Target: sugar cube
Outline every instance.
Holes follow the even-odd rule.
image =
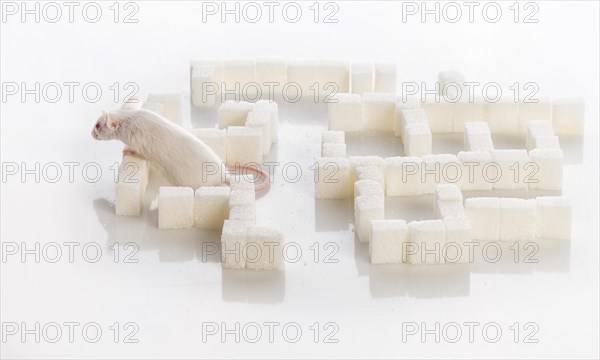
[[[223,81],[225,84],[225,89],[222,89],[222,93],[231,92],[235,90],[236,94],[243,94],[249,96],[253,96],[256,89],[247,85],[256,83],[256,60],[251,58],[245,59],[228,59],[223,61]],[[240,97],[236,97],[237,100]]]
[[[391,157],[385,159],[386,175],[386,194],[389,196],[416,196],[422,194],[422,184],[420,171],[421,167],[422,159],[418,157]]]
[[[384,196],[384,190],[381,186],[380,182],[372,180],[357,180],[354,184],[354,196],[358,196],[379,195]]]
[[[294,61],[290,61],[288,64],[287,78],[289,84],[297,84],[302,92],[301,96],[306,99],[312,99],[312,90],[309,89],[319,83],[319,66],[320,64],[318,60],[298,60]],[[292,89],[293,94],[295,95],[295,89]]]
[[[228,100],[221,104],[218,110],[218,127],[221,129],[226,128],[230,126],[243,126],[247,119],[248,113],[253,110],[255,105],[251,103],[243,101],[237,102],[232,100]]]
[[[436,154],[423,156],[422,161],[421,170],[422,192],[425,194],[429,194],[434,193],[437,184],[453,184],[459,181],[461,176],[459,163],[456,156],[451,154]]]
[[[495,134],[519,134],[519,125],[518,121],[519,117],[519,103],[515,102],[512,100],[501,99],[496,102],[487,102],[485,108],[486,121],[489,125],[491,132]]]
[[[165,107],[164,104],[157,102],[151,102],[147,101],[143,103],[142,108],[143,109],[153,112],[164,117],[164,111]]]
[[[322,152],[321,156],[323,157],[338,158],[342,158],[346,157],[346,144],[332,143],[326,143],[322,144]]]
[[[583,98],[579,97],[573,97],[569,98],[559,98],[553,100],[552,110],[554,131],[559,135],[582,135],[583,133],[585,116],[585,103]]]
[[[526,137],[526,147],[529,151],[534,148],[535,138],[539,136],[554,136],[554,132],[553,130],[552,123],[548,120],[536,120],[527,122]]]
[[[485,113],[484,111],[485,107],[484,102],[481,98],[474,98],[473,100],[467,99],[458,101],[454,104],[453,123],[453,132],[458,133],[464,132],[464,124],[470,122],[480,122],[484,121],[485,117]]]
[[[369,93],[374,91],[374,75],[373,64],[369,63],[351,63],[351,91],[353,94],[357,94],[361,95],[365,93]]]
[[[118,171],[118,180],[116,186],[116,196],[115,207],[116,215],[121,216],[140,216],[144,196],[148,182],[149,168],[146,160],[133,156],[125,155]]]
[[[353,183],[356,181],[356,168],[364,166],[374,166],[378,167],[381,172],[385,175],[385,161],[383,158],[376,156],[352,156],[348,158],[350,167],[350,182]]]
[[[392,63],[375,63],[374,70],[374,93],[387,93],[396,94],[396,83],[397,79],[396,68],[396,64]]]
[[[494,170],[486,171],[486,175],[493,184],[493,189],[526,189],[528,184],[524,181],[527,179],[527,171],[531,165],[528,165],[530,159],[526,149],[503,149],[501,150],[494,150],[491,152],[493,161],[489,165],[494,168]]]
[[[225,220],[223,226],[221,237],[221,253],[222,265],[224,268],[237,269],[242,269],[246,267],[246,260],[245,253],[247,236],[246,236],[248,228],[253,224],[251,221],[237,220]]]
[[[542,149],[534,149],[529,152],[529,156],[535,167],[530,167],[528,171],[524,175],[526,182],[530,189],[551,190],[562,190],[563,167],[564,159],[564,155],[561,149]]]
[[[328,104],[329,130],[335,130],[353,132],[362,130],[362,103],[360,95],[354,94],[341,93],[334,95]]]
[[[408,226],[404,220],[371,220],[369,248],[370,259],[372,264],[391,264],[404,262],[402,256],[404,244],[408,241]]]
[[[435,187],[434,196],[434,202],[441,201],[458,201],[463,202],[463,197],[460,188],[455,184],[440,184]]]
[[[192,188],[186,187],[162,186],[159,188],[158,203],[158,217],[160,229],[184,229],[191,228],[194,222],[194,192]]]
[[[558,136],[536,136],[533,141],[533,146],[534,148],[545,149],[560,149],[560,145],[559,138]]]
[[[183,105],[182,94],[178,93],[171,94],[149,94],[147,102],[156,102],[164,104],[164,117],[169,120],[178,125],[182,125],[183,121]]]
[[[425,220],[421,221],[413,221],[408,224],[409,232],[409,244],[405,248],[406,262],[413,264],[427,264],[444,263],[444,259],[442,255],[442,251],[446,240],[445,228],[442,220]]]
[[[500,199],[492,197],[486,197],[482,198],[467,198],[464,203],[465,213],[472,227],[472,239],[487,241],[498,241],[500,237]]]
[[[256,209],[255,202],[251,204],[242,205],[238,205],[231,207],[230,206],[229,217],[230,220],[239,220],[250,221],[255,224],[256,220]]]
[[[244,174],[240,175],[233,175],[229,177],[229,183],[231,190],[254,190],[255,186],[255,180],[253,176],[248,174]]]
[[[363,127],[370,130],[389,131],[393,131],[394,129],[395,113],[396,107],[394,95],[385,93],[364,93],[362,99],[362,119]]]
[[[249,112],[246,121],[245,126],[259,129],[261,133],[262,154],[269,154],[271,147],[272,142],[271,131],[272,126],[271,121],[271,114],[267,112],[263,112],[254,110]]]
[[[478,135],[484,134],[486,135],[490,135],[491,133],[489,126],[486,122],[476,121],[474,122],[465,122],[464,125],[464,132],[465,136]]]
[[[194,227],[204,229],[221,229],[225,220],[229,215],[229,206],[230,188],[225,186],[219,187],[201,187],[195,190],[194,203]]]
[[[434,202],[434,219],[443,219],[447,217],[459,217],[465,215],[464,208],[462,201],[452,200],[447,201],[440,201]]]
[[[499,241],[518,241],[531,240],[535,238],[535,230],[536,222],[535,215],[536,203],[534,199],[500,198],[500,220]]]
[[[256,128],[240,126],[228,126],[226,136],[227,164],[234,165],[232,164],[249,165],[247,164],[255,165],[261,162],[262,158],[262,131]]]
[[[246,238],[246,246],[245,250],[246,268],[254,270],[281,270],[284,268],[283,247],[283,234],[278,230],[270,228],[254,226],[247,227]]]
[[[403,138],[404,130],[409,124],[417,123],[428,124],[426,114],[424,110],[420,108],[404,109],[399,110],[397,105],[397,110],[395,122],[395,135]]]
[[[570,200],[565,197],[536,197],[536,238],[545,239],[571,239],[571,224],[572,210]]]
[[[319,158],[316,160],[315,189],[315,199],[345,199],[350,197],[351,186],[350,179],[350,170],[349,161],[344,158]]]
[[[365,180],[372,180],[378,182],[382,188],[385,188],[384,175],[380,168],[377,166],[370,165],[372,166],[364,166],[356,167],[355,171],[356,173],[356,181]]]
[[[191,96],[193,105],[199,107],[209,107],[215,104],[216,97],[215,95],[219,93],[218,89],[219,85],[215,80],[215,65],[197,65],[192,67],[191,82]]]
[[[432,154],[432,134],[428,125],[424,123],[411,123],[406,126],[403,134],[404,154],[407,156],[422,156]]]
[[[465,77],[461,73],[457,71],[440,71],[438,75],[439,95],[448,96],[453,99],[457,98],[462,93],[462,89],[464,85],[465,81]]]
[[[445,244],[443,248],[443,257],[446,263],[465,263],[471,261],[471,257],[468,243],[471,241],[471,234],[472,228],[467,218],[463,216],[456,217],[444,217],[443,222],[445,227],[446,235]]]
[[[271,130],[271,139],[272,143],[276,143],[278,139],[278,125],[279,121],[278,110],[278,104],[273,101],[264,100],[260,100],[255,103],[254,111],[267,112],[270,114]]]
[[[458,184],[462,191],[477,191],[492,190],[493,183],[488,180],[486,173],[488,168],[488,164],[492,161],[492,156],[490,152],[484,151],[463,151],[458,153],[457,157],[460,168],[461,175]]]
[[[369,242],[370,228],[370,220],[384,220],[384,208],[385,210],[384,202],[385,202],[384,198],[378,195],[368,195],[366,196],[360,196],[356,197],[354,202],[355,210],[355,231],[360,242],[365,243]]]
[[[472,135],[466,136],[464,138],[465,147],[464,145],[465,150],[470,151],[484,151],[491,152],[494,148],[493,141],[491,135],[487,134],[480,134],[476,135]]]
[[[206,128],[195,128],[191,130],[191,133],[208,146],[224,161],[226,158],[226,129]]]
[[[265,83],[273,83],[277,84],[276,87],[282,88],[287,81],[287,62],[285,58],[281,57],[264,57],[256,59],[256,82],[260,85],[264,92],[267,88]]]
[[[548,97],[542,97],[538,99],[537,98],[537,102],[524,102],[520,103],[519,114],[519,133],[525,133],[527,129],[527,124],[529,121],[546,119],[551,120],[552,118],[552,100]]]
[[[322,134],[322,139],[321,144],[328,143],[334,143],[345,144],[345,133],[342,131],[333,131],[329,130],[331,131],[324,131]]]
[[[229,200],[229,207],[248,205],[253,205],[256,199],[254,189],[248,189],[246,190],[231,190],[228,200]]]
[[[452,103],[443,98],[436,101],[428,101],[422,104],[422,108],[425,110],[427,117],[429,126],[432,133],[452,133],[453,131],[454,103]]]
[[[329,59],[321,59],[319,66],[319,83],[322,88],[321,95],[326,96],[337,93],[349,93],[350,89],[350,70],[349,63],[343,60]]]

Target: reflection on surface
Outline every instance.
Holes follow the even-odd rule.
[[[273,303],[279,303],[284,300],[285,292],[285,271],[263,271],[241,270],[228,269],[222,268],[222,299],[229,302],[252,303],[262,303],[266,304]]]

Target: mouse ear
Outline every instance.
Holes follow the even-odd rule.
[[[119,120],[112,114],[107,112],[104,112],[105,114],[107,126],[108,128],[113,129],[118,128],[120,124]]]

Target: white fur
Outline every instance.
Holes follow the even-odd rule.
[[[214,151],[183,128],[168,121],[156,113],[142,109],[138,110],[121,109],[116,111],[106,112],[99,119],[92,133],[93,137],[99,140],[119,140],[125,143],[129,149],[135,152],[149,161],[175,186],[188,186],[195,189],[204,186],[213,186],[221,184],[225,181],[223,162]]]

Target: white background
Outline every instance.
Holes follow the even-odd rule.
[[[12,175],[2,181],[1,236],[4,257],[1,266],[1,323],[24,323],[28,328],[53,322],[79,322],[71,344],[65,330],[57,344],[17,334],[3,339],[1,355],[8,358],[131,357],[157,358],[220,357],[560,357],[598,357],[598,2],[538,2],[537,23],[513,22],[512,2],[501,2],[502,20],[492,24],[481,17],[481,2],[471,24],[465,12],[458,24],[413,16],[403,23],[401,2],[339,2],[338,23],[314,23],[309,3],[302,3],[303,15],[298,23],[287,23],[276,9],[274,24],[264,18],[257,23],[235,22],[231,16],[223,24],[216,15],[203,22],[200,2],[138,2],[137,23],[122,23],[125,12],[121,3],[121,21],[114,23],[111,3],[102,3],[102,18],[95,24],[81,18],[81,3],[71,24],[65,12],[57,24],[10,16],[1,22],[1,81],[27,84],[57,82],[99,83],[104,94],[97,103],[84,100],[78,87],[72,103],[65,93],[57,103],[16,95],[1,99],[1,163],[25,163],[29,168],[54,162],[98,163],[104,172],[97,183],[85,181],[78,166],[72,183],[65,172],[58,183]],[[299,182],[287,182],[278,174],[269,194],[257,202],[258,224],[282,228],[288,242],[300,243],[304,256],[280,274],[221,270],[218,254],[205,257],[206,246],[219,240],[218,232],[157,230],[156,183],[151,184],[145,213],[139,218],[117,218],[114,214],[114,183],[110,166],[120,160],[121,143],[94,142],[89,133],[102,108],[117,108],[110,85],[137,82],[142,99],[149,92],[189,92],[189,60],[193,58],[233,58],[278,55],[290,58],[339,58],[357,61],[389,61],[397,63],[399,81],[434,82],[438,70],[459,69],[469,81],[495,81],[507,87],[514,83],[537,82],[542,96],[584,96],[586,103],[586,130],[582,145],[565,140],[564,194],[573,201],[573,239],[565,243],[541,244],[537,264],[523,264],[524,250],[515,264],[508,248],[498,264],[481,262],[464,266],[370,266],[367,248],[353,239],[353,201],[314,201],[311,164],[319,150],[320,132],[326,128],[326,106],[281,104],[280,141],[269,159],[299,163],[304,171]],[[229,328],[250,323],[279,322],[271,344],[264,324],[262,338],[254,344],[230,335],[222,342],[218,334],[203,341],[203,323],[224,323]],[[403,324],[407,322],[425,323],[428,328],[451,323],[479,322],[471,343],[465,327],[458,343],[415,335],[403,342]],[[6,243],[27,244],[28,248],[51,243],[77,243],[72,264],[62,244],[63,256],[57,264],[5,254]],[[393,199],[387,202],[387,216],[410,220],[431,218],[430,196],[419,199]],[[401,147],[395,139],[364,136],[349,140],[349,154],[399,155]],[[187,109],[185,126],[212,126],[216,120],[214,111],[190,115]],[[128,331],[122,329],[116,344],[111,324],[137,323],[136,343],[122,343]],[[81,336],[82,325],[95,321],[103,331],[99,342],[91,344]],[[298,343],[287,342],[280,331],[286,323],[297,323],[303,331]],[[485,340],[481,330],[486,323],[497,323],[504,333],[496,344]],[[98,263],[87,262],[80,253],[88,242],[104,251]],[[127,242],[137,243],[136,263],[123,263],[123,256],[133,250],[121,248]],[[449,137],[449,149],[435,144],[434,151],[460,151],[461,137]],[[536,343],[524,343],[530,321],[537,325]],[[327,322],[337,324],[336,343],[323,343],[333,328],[323,328]],[[110,246],[116,242],[121,245],[117,264]],[[521,330],[516,343],[511,327],[516,322]],[[317,343],[314,339],[314,322],[321,328]],[[324,256],[330,253],[337,263],[324,263]]]

